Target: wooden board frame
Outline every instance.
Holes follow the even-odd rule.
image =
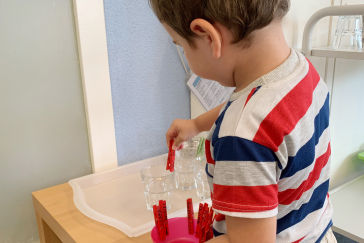
[[[93,172],[100,172],[114,168],[118,166],[114,121],[108,58],[106,35],[103,0],[73,0],[74,12],[78,46],[85,107],[89,141],[90,152]]]

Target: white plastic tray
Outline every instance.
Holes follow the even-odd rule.
[[[143,168],[150,165],[166,164],[167,154],[144,160],[120,167],[109,171],[86,176],[69,181],[74,193],[73,196],[74,202],[79,211],[88,217],[116,228],[122,231],[130,237],[136,237],[151,231],[154,225],[153,213],[147,210],[143,188],[139,172]],[[197,197],[196,190],[182,191],[174,188],[172,199],[172,205],[168,213],[169,218],[187,216],[186,207],[186,198],[192,198],[194,203],[194,211],[198,212],[198,206],[200,202],[206,202],[211,205],[210,199],[204,201]]]

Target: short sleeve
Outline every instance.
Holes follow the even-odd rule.
[[[213,209],[219,213],[226,215],[237,217],[252,218],[266,218],[275,216],[278,212],[278,203],[277,166],[278,160],[274,152],[268,148],[264,146],[246,139],[234,136],[220,137],[214,145],[213,154],[215,162],[213,182],[212,199]]]

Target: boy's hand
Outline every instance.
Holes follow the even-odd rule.
[[[187,141],[200,133],[200,132],[194,120],[191,119],[189,120],[175,119],[177,120],[174,120],[171,126],[168,130],[166,134],[166,141],[169,149],[170,142],[172,139],[174,140],[173,149],[176,150],[182,149],[182,143],[186,141]]]
[[[205,131],[209,131],[218,117],[221,109],[226,103],[225,101],[224,103],[205,113],[201,115],[195,119],[186,120],[178,119],[174,120],[171,126],[166,134],[166,141],[169,149],[170,142],[173,138],[174,142],[173,149],[176,150],[182,149],[182,143],[192,138],[200,133]]]

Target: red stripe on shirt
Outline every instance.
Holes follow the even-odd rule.
[[[298,243],[302,241],[306,236],[305,236],[300,239],[296,241],[292,242],[293,243]]]
[[[328,146],[327,151],[316,160],[315,165],[313,169],[310,173],[307,179],[296,189],[288,189],[284,191],[278,193],[279,203],[280,204],[284,205],[288,205],[292,203],[294,201],[300,199],[303,193],[309,190],[313,187],[315,183],[320,177],[321,172],[328,162],[329,158],[331,154],[331,146],[329,142]]]
[[[205,142],[205,151],[207,163],[215,165],[215,161],[212,158],[210,149],[211,141],[207,140]]]
[[[212,200],[214,210],[215,209],[230,212],[262,212],[271,210],[277,208],[278,204],[278,185],[276,184],[264,186],[229,186],[214,184],[213,187],[214,194]]]
[[[305,78],[294,87],[273,109],[262,122],[253,140],[253,141],[269,148],[276,152],[278,151],[278,146],[283,142],[284,136],[289,135],[301,118],[305,115],[313,100],[313,93],[320,80],[320,76],[309,61],[309,71]]]
[[[257,87],[253,88],[248,96],[246,101],[244,105],[244,109],[246,105],[249,101],[253,95],[255,91],[257,88],[255,88]]]
[[[223,214],[217,214],[215,218],[216,223],[217,222],[224,221],[225,219],[225,215]]]

